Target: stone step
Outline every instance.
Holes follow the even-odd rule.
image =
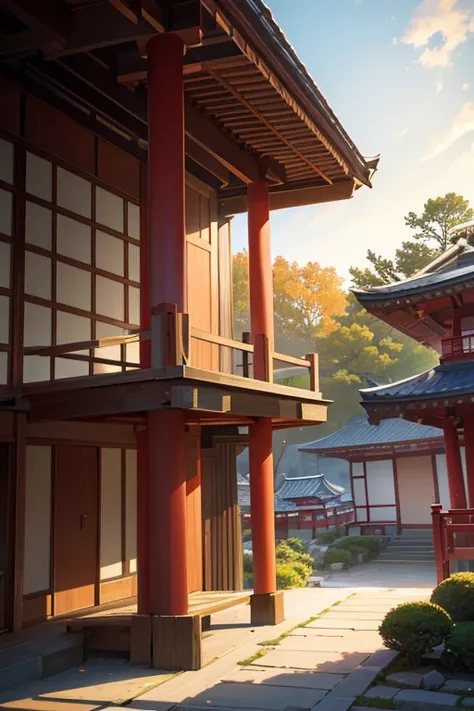
[[[382,557],[386,556],[395,557],[406,558],[408,559],[420,557],[423,558],[434,558],[434,551],[422,551],[402,550],[404,551],[396,550],[392,550],[388,549],[379,555]]]
[[[377,562],[384,565],[402,565],[406,566],[408,563],[413,564],[425,566],[433,567],[435,563],[434,558],[433,560],[421,559],[412,559],[390,558],[381,560],[380,557]]]
[[[426,551],[430,552],[434,551],[434,546],[429,544],[423,545],[419,544],[409,545],[401,545],[397,544],[391,544],[387,546],[386,550],[408,551]]]
[[[66,633],[58,635],[38,638],[19,644],[6,647],[0,650],[0,691],[21,684],[51,676],[82,663],[84,659],[84,642],[82,633]]]

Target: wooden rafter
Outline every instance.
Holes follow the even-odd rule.
[[[212,69],[208,69],[209,74],[228,91],[271,131],[305,163],[309,166],[321,177],[330,185],[334,182],[313,162],[305,155],[285,136],[256,108],[216,70]]]

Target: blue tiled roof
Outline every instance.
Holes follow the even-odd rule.
[[[284,483],[278,492],[278,498],[285,500],[299,498],[318,498],[323,501],[342,495],[346,491],[343,487],[333,484],[326,479],[323,474],[313,476],[289,478],[285,477]]]
[[[351,290],[361,303],[369,301],[382,300],[389,298],[401,297],[405,295],[420,293],[432,287],[445,287],[474,277],[474,250],[468,245],[461,254],[452,262],[431,272],[427,272],[417,277],[411,277],[405,280],[386,285]]]
[[[360,390],[364,402],[376,402],[386,400],[390,401],[399,400],[403,401],[424,398],[446,397],[474,393],[474,361],[458,362],[450,364],[442,364],[423,373],[410,378],[387,385]]]
[[[410,441],[417,441],[442,437],[442,431],[437,428],[409,422],[398,418],[382,420],[379,425],[370,425],[366,414],[362,414],[355,417],[345,426],[338,431],[321,439],[300,446],[301,451],[321,452],[371,446],[386,445]],[[380,390],[379,387],[371,390]]]

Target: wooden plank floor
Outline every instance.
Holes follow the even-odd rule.
[[[250,603],[250,592],[214,591],[192,593],[189,597],[189,614],[197,614],[205,616],[242,604]],[[105,622],[104,618],[108,618],[110,624],[130,624],[131,616],[137,612],[137,605],[135,601],[129,604],[108,605],[104,608],[96,608],[86,611],[81,611],[69,616],[68,623],[70,627],[80,627],[86,624],[95,626]]]

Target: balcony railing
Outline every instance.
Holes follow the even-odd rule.
[[[463,356],[474,357],[474,335],[464,335],[462,336],[447,338],[442,340],[442,360],[462,358]]]
[[[433,533],[437,578],[438,584],[451,575],[451,560],[474,560],[474,509],[457,509],[443,510],[441,504],[432,504],[432,511]]]
[[[154,314],[152,329],[148,331],[134,331],[123,335],[51,346],[25,347],[24,352],[25,356],[37,356],[75,360],[113,369],[113,372],[135,370],[141,368],[138,363],[127,360],[127,346],[141,342],[151,341],[151,367],[163,365],[187,365],[194,366],[192,354],[192,341],[211,344],[218,348],[221,356],[219,360],[226,367],[219,367],[217,372],[230,373],[245,378],[253,378],[253,361],[256,351],[263,356],[268,365],[267,374],[271,382],[274,361],[307,369],[309,376],[309,390],[319,393],[319,371],[317,354],[308,354],[303,359],[269,350],[268,340],[262,335],[257,336],[254,344],[250,343],[250,334],[244,332],[242,342],[190,327],[188,314],[179,314],[172,310],[164,310]],[[121,356],[113,358],[104,357],[100,353],[101,349],[119,347]],[[93,368],[95,375],[105,371]],[[230,359],[225,357],[230,350],[233,354]],[[239,355],[237,359],[232,356],[236,351]]]

